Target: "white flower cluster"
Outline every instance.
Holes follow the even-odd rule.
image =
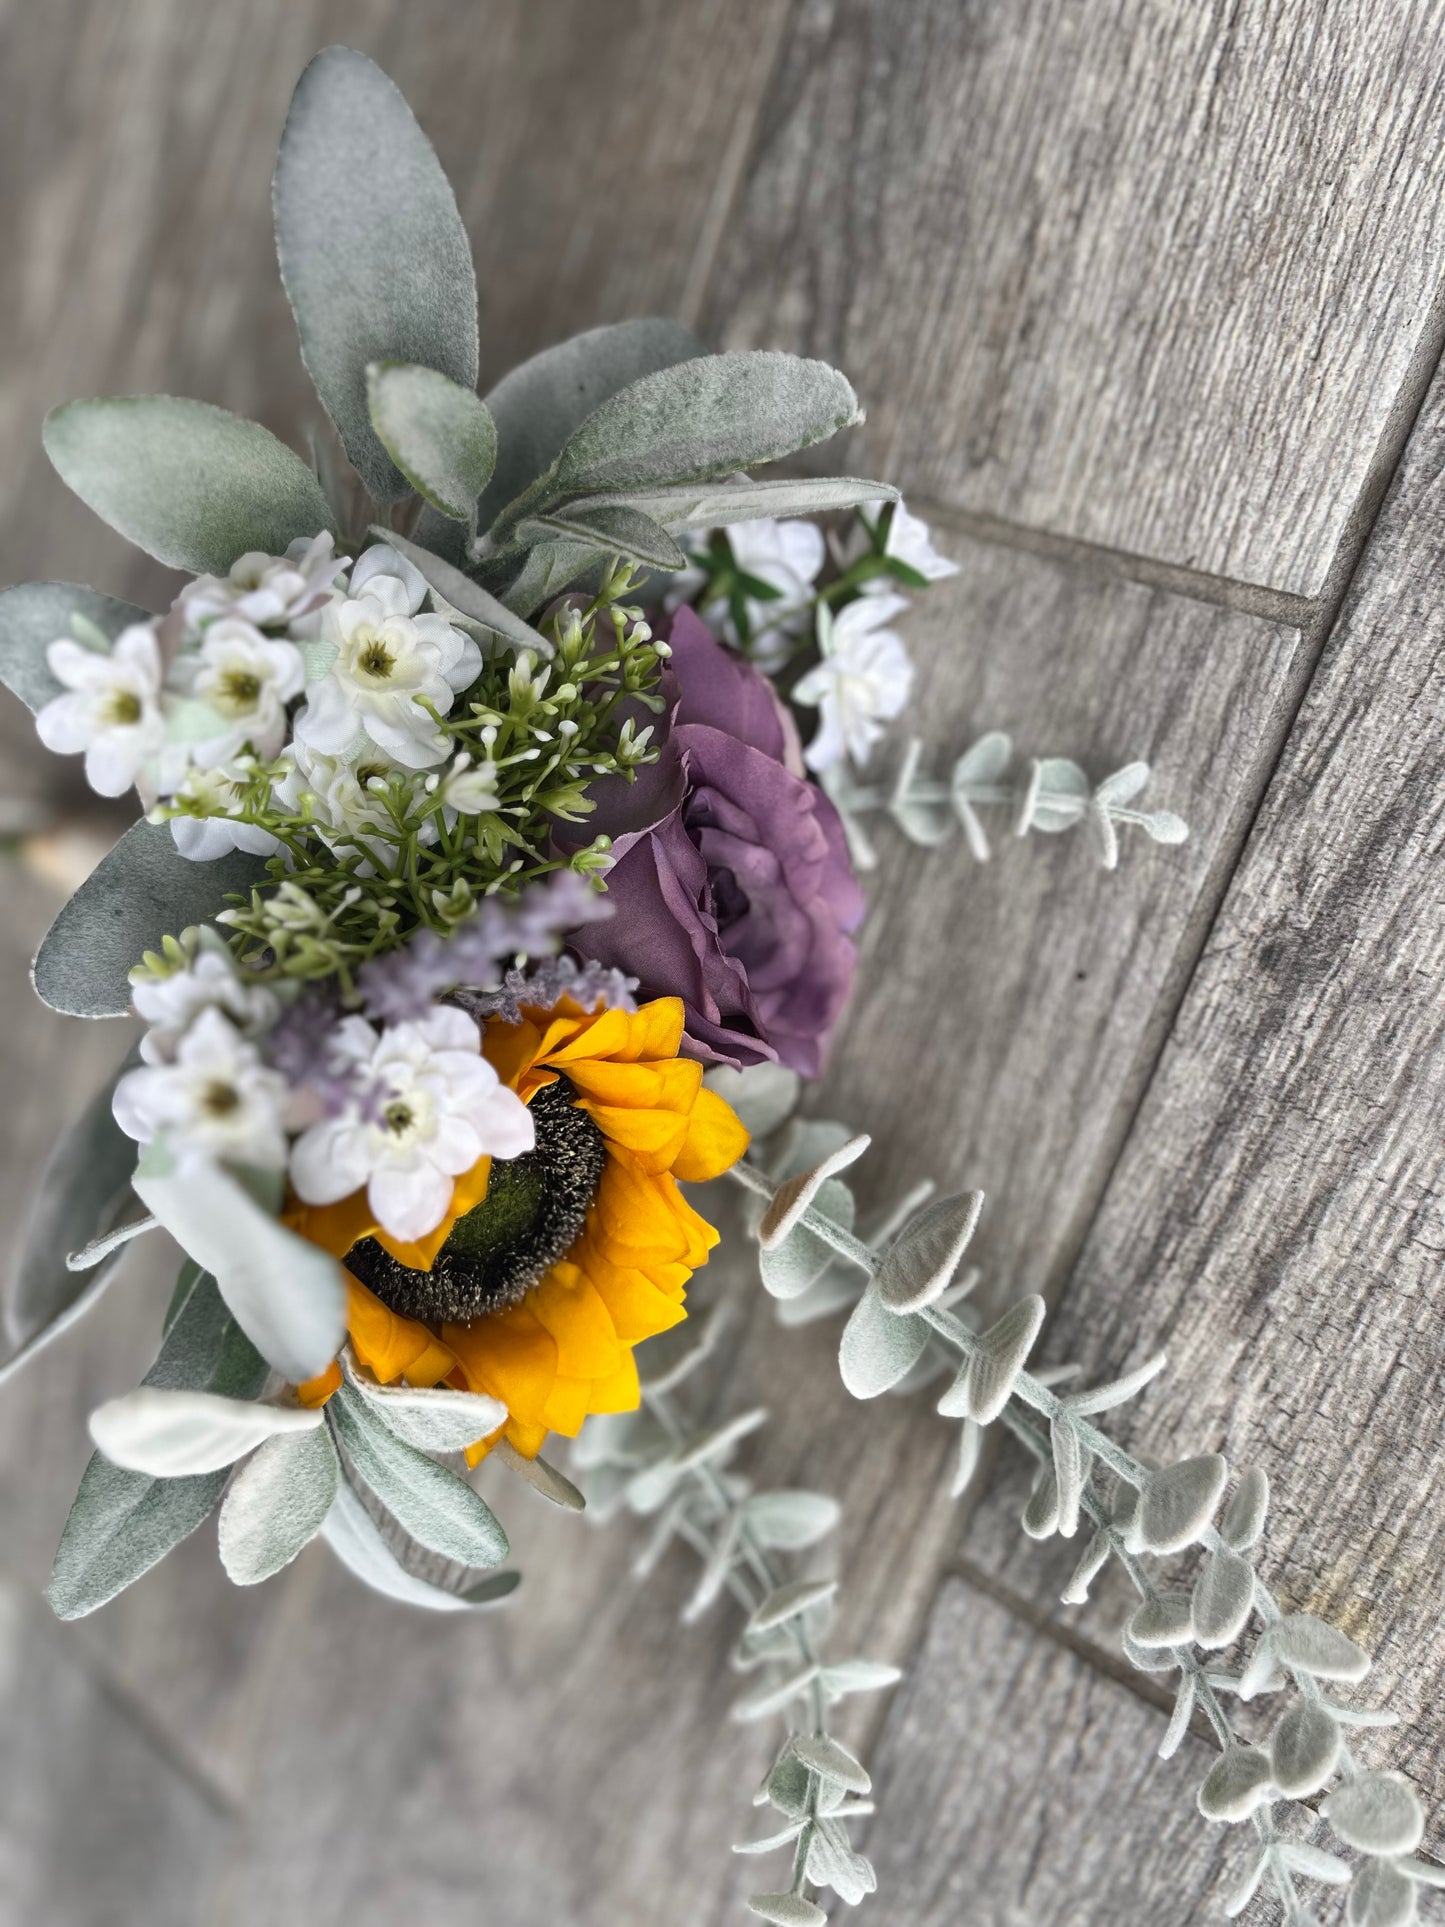
[[[284,558],[244,554],[225,577],[202,576],[181,590],[169,615],[127,628],[112,643],[83,622],[48,648],[49,667],[64,689],[36,716],[40,737],[53,751],[84,754],[87,780],[101,795],[119,795],[134,784],[147,808],[166,798],[191,812],[171,818],[177,848],[189,859],[211,860],[236,847],[266,854],[278,846],[267,828],[237,818],[246,789],[259,767],[270,766],[275,807],[297,815],[305,797],[322,840],[373,849],[396,820],[386,795],[399,783],[406,797],[441,791],[447,821],[495,807],[495,770],[462,757],[445,778],[433,773],[450,751],[436,720],[476,678],[481,660],[477,643],[439,614],[422,612],[429,590],[418,571],[385,543],[371,546],[352,567],[324,534],[294,543]]]
[[[821,529],[806,520],[759,520],[730,527],[727,539],[736,571],[773,591],[772,596],[743,595],[750,657],[769,675],[784,665],[801,637],[814,628],[822,658],[791,689],[792,701],[819,708],[819,726],[804,759],[818,773],[839,766],[846,757],[864,765],[886,722],[901,713],[911,695],[913,672],[907,648],[889,624],[910,605],[897,589],[898,577],[886,570],[862,575],[856,598],[834,613],[815,587],[828,553]],[[957,573],[957,565],[934,549],[928,525],[898,501],[888,521],[882,554],[930,584]],[[727,596],[704,599],[698,610],[705,622],[737,647],[744,642]],[[862,520],[853,523],[847,542],[834,543],[834,560],[844,575],[875,552]],[[705,570],[695,566],[676,576],[668,600],[671,607],[695,598],[709,578]]]
[[[135,1007],[151,1026],[141,1046],[142,1064],[119,1079],[113,1109],[122,1130],[144,1145],[160,1138],[182,1166],[197,1158],[270,1173],[286,1172],[297,1196],[308,1205],[330,1204],[364,1188],[375,1221],[398,1240],[421,1239],[443,1221],[456,1179],[487,1155],[513,1159],[534,1148],[532,1113],[482,1056],[477,1022],[458,1009],[436,1005],[419,1019],[378,1027],[360,1015],[330,1015],[299,1052],[283,1048],[284,1008],[294,990],[247,983],[220,939],[205,931],[187,966],[160,980],[136,984]]]

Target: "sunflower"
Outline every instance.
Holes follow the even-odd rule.
[[[641,1396],[632,1347],[683,1320],[685,1287],[719,1235],[684,1199],[677,1180],[704,1181],[725,1172],[745,1151],[749,1136],[727,1103],[702,1085],[703,1065],[679,1058],[685,1011],[679,998],[659,999],[632,1013],[609,1008],[589,1013],[565,998],[552,1010],[522,1006],[520,1023],[493,1016],[485,1025],[483,1055],[534,1112],[535,1150],[510,1161],[484,1159],[457,1180],[447,1216],[426,1239],[404,1244],[378,1228],[363,1191],[323,1208],[294,1205],[285,1222],[346,1262],[349,1340],[360,1363],[382,1383],[449,1384],[491,1395],[508,1406],[507,1424],[468,1451],[474,1464],[504,1435],[518,1452],[534,1458],[550,1431],[575,1436],[588,1413],[634,1410]],[[339,1366],[299,1389],[305,1403],[322,1403],[340,1383]]]

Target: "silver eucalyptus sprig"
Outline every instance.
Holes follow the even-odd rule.
[[[766,1204],[756,1228],[765,1287],[796,1297],[815,1288],[836,1253],[865,1279],[841,1341],[840,1374],[853,1395],[867,1399],[900,1386],[940,1344],[957,1369],[937,1408],[964,1423],[958,1491],[977,1465],[983,1429],[999,1420],[1040,1461],[1021,1523],[1030,1538],[1073,1537],[1086,1519],[1094,1530],[1063,1598],[1078,1605],[1111,1556],[1120,1563],[1141,1600],[1123,1633],[1124,1654],[1139,1671],[1178,1673],[1174,1710],[1159,1750],[1162,1758],[1176,1751],[1198,1710],[1222,1753],[1198,1790],[1199,1811],[1211,1821],[1252,1823],[1256,1843],[1247,1872],[1224,1907],[1235,1918],[1267,1881],[1292,1927],[1306,1927],[1314,1918],[1297,1892],[1297,1877],[1347,1888],[1350,1927],[1412,1927],[1421,1887],[1445,1886],[1445,1870],[1417,1858],[1426,1818],[1414,1788],[1397,1773],[1363,1768],[1352,1757],[1344,1729],[1394,1724],[1393,1715],[1339,1705],[1322,1684],[1361,1682],[1370,1660],[1356,1642],[1311,1613],[1285,1611],[1247,1556],[1262,1536],[1268,1499],[1267,1475],[1253,1467],[1241,1476],[1218,1527],[1213,1522],[1230,1476],[1224,1458],[1212,1452],[1154,1468],[1125,1451],[1091,1421],[1135,1396],[1165,1365],[1157,1356],[1109,1385],[1061,1394],[1025,1367],[1045,1319],[1044,1300],[1026,1296],[982,1332],[959,1305],[975,1275],[958,1271],[982,1206],[979,1192],[943,1197],[909,1218],[891,1241],[868,1242],[852,1234],[852,1194],[838,1175],[867,1150],[868,1138],[853,1136],[806,1170],[778,1180],[748,1161],[731,1175]],[[1315,1798],[1341,1843],[1365,1856],[1358,1866],[1277,1830],[1274,1805]],[[1264,1744],[1242,1738],[1225,1705],[1288,1688],[1294,1691]],[[1158,1584],[1145,1561],[1196,1548],[1203,1556],[1189,1591]],[[1262,1630],[1233,1666],[1216,1666],[1206,1656],[1241,1641],[1253,1618]]]
[[[1006,732],[991,731],[980,738],[954,762],[946,780],[920,773],[922,742],[911,740],[890,783],[863,783],[844,765],[825,772],[822,781],[845,823],[854,860],[862,868],[877,868],[878,856],[860,819],[885,815],[916,845],[936,848],[960,828],[971,853],[978,862],[988,861],[993,849],[980,811],[1002,811],[1014,837],[1024,837],[1031,831],[1055,834],[1082,825],[1102,868],[1110,871],[1119,865],[1119,829],[1132,825],[1158,844],[1185,842],[1189,827],[1177,813],[1132,807],[1150,777],[1149,764],[1135,760],[1094,785],[1078,763],[1062,757],[1015,759],[1014,745]]]
[[[887,1688],[900,1677],[896,1668],[861,1658],[829,1659],[822,1648],[837,1590],[837,1580],[791,1571],[784,1558],[807,1551],[832,1532],[840,1514],[836,1500],[809,1490],[759,1490],[734,1462],[739,1443],[766,1421],[758,1408],[707,1426],[694,1425],[677,1395],[680,1386],[712,1352],[719,1326],[716,1320],[689,1328],[686,1350],[655,1346],[639,1361],[643,1402],[638,1412],[591,1420],[574,1449],[574,1462],[586,1475],[589,1516],[602,1521],[624,1508],[655,1522],[633,1565],[637,1578],[647,1577],[675,1539],[690,1547],[702,1564],[698,1581],[683,1611],[684,1624],[697,1621],[726,1592],[748,1617],[732,1653],[735,1668],[761,1676],[736,1702],[732,1717],[745,1724],[783,1714],[789,1730],[753,1802],[773,1809],[780,1823],[771,1833],[734,1849],[752,1855],[792,1848],[792,1873],[788,1889],[752,1895],[750,1912],[778,1927],[819,1927],[827,1918],[812,1892],[827,1888],[852,1905],[876,1889],[873,1868],[849,1841],[848,1822],[872,1814],[869,1773],[829,1729],[829,1709],[847,1696]]]

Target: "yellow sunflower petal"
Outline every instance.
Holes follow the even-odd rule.
[[[297,1401],[304,1407],[313,1408],[324,1406],[341,1384],[343,1377],[339,1363],[334,1360],[324,1373],[296,1386]]]
[[[699,1091],[691,1111],[685,1145],[671,1167],[675,1177],[688,1182],[702,1182],[721,1176],[742,1157],[749,1145],[750,1135],[729,1105],[713,1091],[704,1088]]]
[[[636,1109],[584,1102],[581,1106],[592,1118],[612,1146],[620,1147],[630,1154],[642,1172],[655,1175],[668,1171],[682,1152],[688,1139],[689,1121],[687,1115],[665,1110]]]
[[[627,1352],[617,1373],[610,1380],[595,1382],[590,1389],[591,1411],[599,1413],[634,1411],[641,1403],[641,1393],[636,1364],[632,1352]]]
[[[462,1367],[470,1389],[487,1393],[507,1405],[510,1415],[522,1421],[538,1422],[557,1372],[557,1343],[525,1304],[477,1320],[466,1326],[444,1324],[442,1336]]]
[[[396,1314],[363,1284],[348,1273],[348,1328],[357,1358],[380,1383],[388,1384],[403,1376],[416,1385],[434,1385],[448,1376],[456,1364],[452,1353],[423,1323]]]
[[[590,1402],[593,1385],[592,1379],[572,1379],[559,1376],[554,1382],[553,1389],[543,1413],[543,1420],[548,1430],[575,1438],[590,1410],[595,1409]]]
[[[667,1175],[648,1177],[614,1157],[603,1171],[594,1206],[595,1228],[606,1254],[614,1263],[641,1265],[650,1263],[685,1261],[690,1243],[686,1228],[679,1220],[665,1186],[673,1182]]]
[[[529,1294],[525,1304],[554,1338],[557,1348],[557,1370],[559,1377],[582,1379],[608,1376],[617,1369],[620,1350],[617,1335],[605,1303],[590,1279],[575,1266],[564,1262],[554,1267]]]

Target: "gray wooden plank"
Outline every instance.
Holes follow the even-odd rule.
[[[117,1921],[145,1921],[148,1927],[192,1927],[201,1917],[214,1861],[227,1829],[227,1819],[110,1698],[16,1587],[0,1582],[0,1900],[2,1927],[110,1927]]]
[[[876,1821],[870,1844],[889,1918],[917,1927],[1021,1927],[1057,1922],[1073,1927],[1184,1927],[1220,1918],[1218,1900],[1244,1862],[1243,1841],[1203,1822],[1194,1806],[1194,1790],[1212,1758],[1205,1742],[1190,1736],[1171,1762],[1156,1760],[1160,1715],[1123,1687],[959,1578],[941,1588],[912,1671],[875,1758],[875,1787],[881,1814],[907,1814],[907,1827]],[[1257,1903],[1244,1917],[1250,1924],[1270,1917]]]
[[[935,749],[957,751],[988,723],[1014,724],[1028,748],[1081,748],[1098,775],[1143,750],[1158,761],[1157,793],[1194,822],[1194,840],[1178,849],[1130,848],[1118,873],[1102,875],[1077,838],[1002,843],[994,863],[978,870],[958,846],[928,854],[888,840],[853,1011],[815,1108],[874,1131],[879,1148],[860,1170],[874,1196],[929,1173],[997,1190],[984,1235],[991,1266],[1018,1285],[1046,1283],[1066,1268],[1134,1104],[1160,989],[1187,965],[1193,918],[1243,831],[1245,799],[1294,650],[1294,638],[1252,617],[968,541],[945,538],[964,566],[960,578],[921,601],[909,630]],[[431,1914],[462,1918],[468,1868],[487,1865],[511,1920],[652,1921],[728,1919],[739,1879],[726,1855],[761,1763],[761,1740],[726,1727],[725,1615],[690,1633],[671,1624],[690,1577],[683,1554],[640,1596],[622,1576],[631,1529],[621,1523],[594,1545],[576,1521],[546,1519],[527,1528],[528,1502],[501,1483],[496,1496],[510,1527],[527,1527],[518,1611],[472,1628],[405,1622],[328,1571],[316,1602],[297,1609],[267,1684],[247,1835],[237,1846],[225,1891],[237,1909],[257,1890],[282,1914],[321,1865],[348,1868],[327,1905],[383,1920],[393,1899],[397,1799]],[[954,1433],[920,1400],[852,1406],[836,1380],[836,1325],[781,1335],[742,1250],[738,1286],[742,1327],[716,1380],[711,1409],[764,1402],[779,1418],[748,1455],[767,1482],[818,1484],[846,1501],[838,1558],[848,1612],[840,1649],[901,1658],[930,1602],[938,1560],[957,1527],[943,1476]],[[319,1798],[322,1753],[362,1761],[379,1726],[388,1732],[387,1756]],[[730,1264],[722,1253],[699,1295],[721,1284]],[[914,1837],[904,1809],[879,1826]],[[568,1854],[553,1849],[553,1826],[566,1828]],[[645,1840],[625,1821],[645,1810]]]
[[[1395,401],[1445,265],[1445,220],[1436,191],[1445,122],[1445,10],[1434,0],[1381,8],[1365,0],[1320,7],[1134,7],[1111,1],[934,0],[902,9],[883,0],[804,0],[787,40],[740,209],[719,258],[705,317],[730,345],[787,346],[830,357],[852,376],[871,414],[849,463],[960,507],[1292,592],[1318,593]]]
[[[1376,1654],[1364,1703],[1389,1705],[1405,1722],[1398,1733],[1361,1734],[1360,1755],[1409,1772],[1433,1808],[1431,1840],[1445,1842],[1440,1711],[1445,1652],[1439,1580],[1445,1537],[1437,1495],[1445,1434],[1445,1369],[1441,1117],[1445,1112],[1445,1048],[1438,1003],[1445,944],[1445,811],[1437,772],[1445,693],[1445,622],[1439,608],[1441,470],[1445,462],[1445,378],[1438,376],[1063,1302],[1047,1351],[1109,1374],[1164,1346],[1172,1369],[1122,1421],[1120,1434],[1156,1457],[1212,1448],[1267,1468],[1275,1490],[1265,1569],[1287,1603],[1334,1618]],[[1060,1580],[1060,1560],[1018,1546],[1016,1477],[992,1495],[968,1534],[968,1557],[1018,1592],[1043,1600]]]

